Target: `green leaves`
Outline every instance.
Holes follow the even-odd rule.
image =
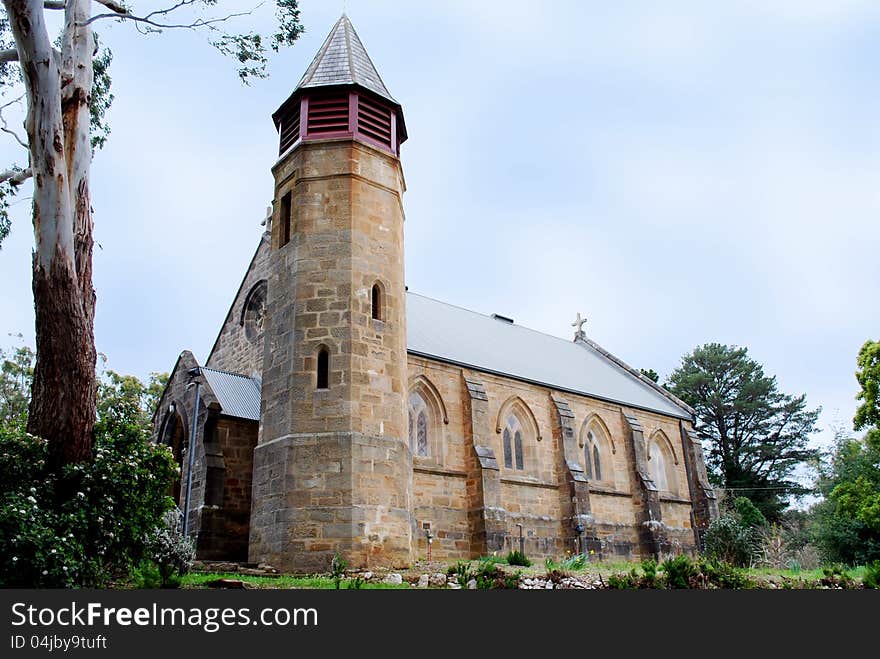
[[[283,47],[292,46],[304,31],[300,18],[298,0],[276,0],[276,10],[277,28],[274,33],[265,36],[255,32],[239,33],[221,32],[219,37],[210,42],[222,54],[233,57],[239,63],[238,74],[243,84],[249,84],[252,78],[262,79],[267,77],[267,45],[273,52],[277,52]],[[218,4],[216,0],[203,0],[203,4],[210,6]],[[219,31],[216,24],[211,27]]]
[[[110,128],[105,119],[106,114],[115,98],[111,91],[111,79],[109,70],[113,57],[109,48],[101,49],[98,34],[94,33],[96,53],[92,61],[94,75],[90,106],[90,123],[91,143],[93,151],[103,148],[110,133]]]
[[[149,436],[153,411],[167,380],[167,374],[152,373],[149,382],[145,384],[137,377],[130,375],[124,375],[108,370],[98,385],[97,416],[96,433],[116,434],[128,428],[140,433],[145,438]]]
[[[870,426],[880,427],[880,341],[874,341],[868,340],[861,348],[857,358],[858,369],[855,375],[862,390],[856,396],[857,400],[863,401],[857,410],[854,419],[854,427],[857,431]]]
[[[796,466],[815,457],[817,452],[807,446],[820,411],[807,409],[805,395],[791,396],[778,391],[775,377],[766,375],[761,364],[749,358],[747,348],[711,343],[696,348],[682,359],[682,364],[671,374],[667,389],[696,409],[698,430],[708,441],[707,463],[714,483],[750,498],[768,518],[775,519],[785,506],[785,496],[803,494],[806,488],[789,478]]]
[[[28,346],[20,346],[8,354],[0,349],[0,424],[19,425],[24,426],[30,401],[31,384],[35,359],[35,354]]]
[[[167,447],[148,444],[136,433],[97,437],[93,462],[68,466],[59,472],[47,469],[48,446],[46,441],[0,423],[0,482],[4,483],[0,496],[0,587],[48,587],[105,586],[114,575],[123,573],[138,563],[150,547],[149,539],[163,523],[163,514],[174,505],[166,493],[178,469]]]
[[[292,46],[305,30],[300,22],[300,13],[297,0],[276,0],[276,17],[278,21],[278,30],[272,35],[271,42],[273,51],[278,52],[281,47],[286,46]]]
[[[820,470],[819,489],[825,498],[813,508],[816,539],[827,560],[858,564],[880,559],[880,430],[872,429],[865,438],[854,438],[839,434],[836,445],[830,456],[830,466],[825,466]]]

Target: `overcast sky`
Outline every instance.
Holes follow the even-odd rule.
[[[401,150],[406,180],[406,279],[410,290],[486,313],[498,312],[532,328],[569,338],[576,312],[588,316],[587,335],[636,367],[653,368],[665,378],[697,344],[714,341],[745,346],[788,393],[806,393],[811,406],[823,406],[821,442],[835,416],[849,425],[856,405],[855,355],[866,338],[880,338],[880,221],[880,3],[872,0],[762,0],[731,2],[438,1],[300,0],[306,33],[295,47],[272,59],[271,79],[243,87],[231,63],[211,49],[204,36],[183,31],[143,37],[127,25],[101,24],[102,38],[114,51],[110,140],[94,161],[92,187],[96,235],[97,345],[116,371],[138,374],[168,370],[185,347],[205,359],[262,232],[261,222],[272,196],[277,139],[270,115],[291,92],[344,7],[390,91],[403,105],[410,137]],[[13,230],[0,251],[0,332],[21,333],[33,345],[30,200],[13,207]],[[22,158],[9,140],[0,151],[4,163]],[[240,25],[271,24],[270,10]],[[237,11],[245,3],[222,2]]]

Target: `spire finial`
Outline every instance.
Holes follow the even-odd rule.
[[[584,330],[583,331],[583,326],[588,322],[586,318],[582,318],[582,317],[579,311],[576,316],[576,319],[571,325],[576,328],[575,337],[575,341],[579,340],[584,341],[586,340],[586,334]]]

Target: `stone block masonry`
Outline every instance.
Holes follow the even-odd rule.
[[[406,396],[405,296],[403,280],[403,176],[395,156],[351,139],[302,143],[275,166],[276,198],[271,251],[263,376],[261,441],[256,449],[250,551],[251,560],[294,571],[326,570],[334,553],[339,551],[353,567],[370,567],[407,564],[412,558],[412,457],[407,443]],[[327,352],[326,387],[317,375],[321,352]]]

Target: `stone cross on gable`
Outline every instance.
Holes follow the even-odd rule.
[[[576,328],[575,340],[586,340],[586,335],[583,327],[587,322],[587,318],[582,318],[580,313],[578,311],[576,319],[571,325]]]

